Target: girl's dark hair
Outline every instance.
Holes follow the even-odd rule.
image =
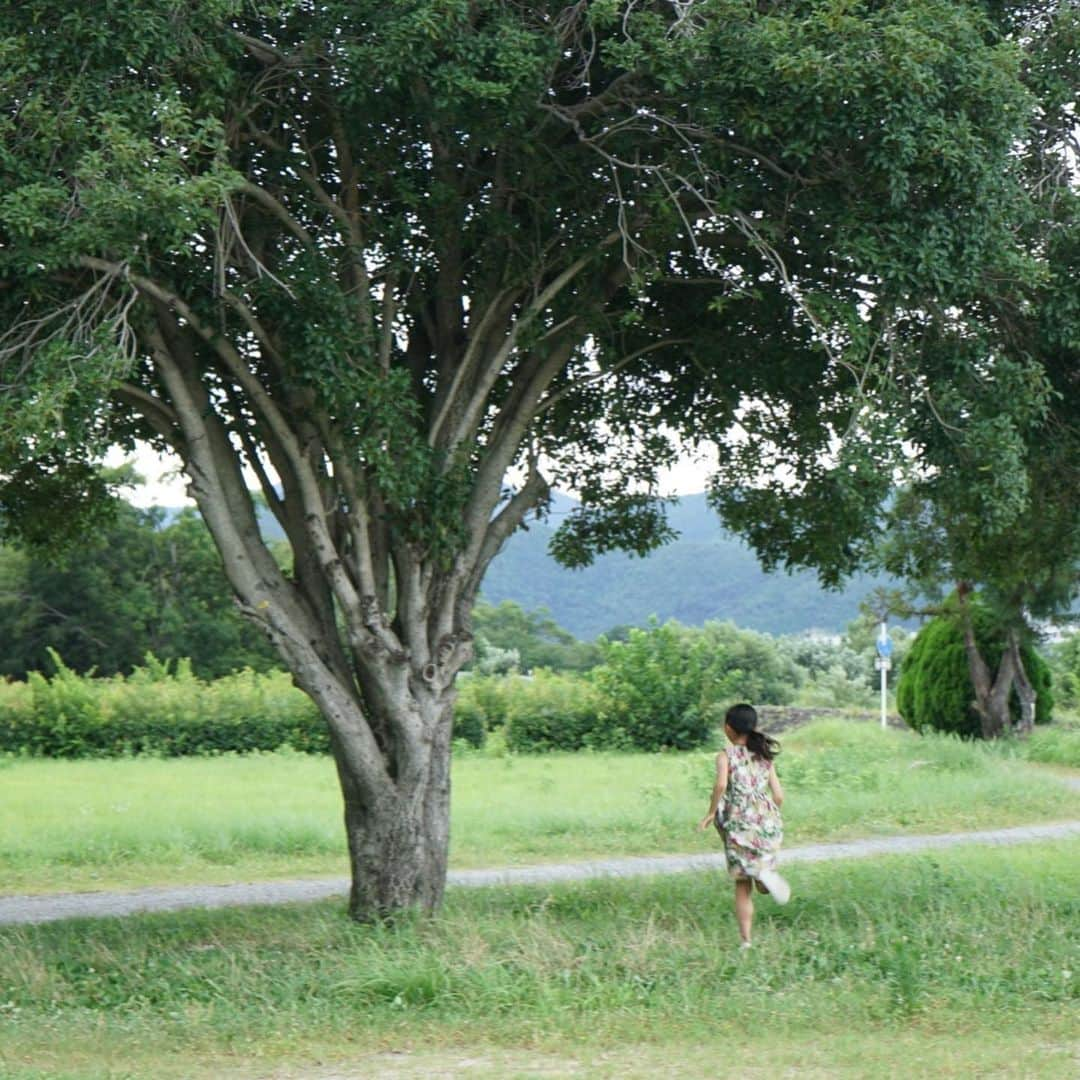
[[[780,753],[780,744],[773,738],[757,730],[757,712],[750,704],[740,703],[729,708],[725,716],[725,723],[737,733],[747,737],[747,747],[754,755],[768,761],[772,760]]]

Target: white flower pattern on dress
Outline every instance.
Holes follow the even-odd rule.
[[[728,780],[723,802],[717,813],[719,826],[723,832],[728,873],[734,877],[757,877],[762,870],[774,868],[783,837],[782,817],[772,798],[768,780],[770,763],[751,753],[746,746],[732,745],[726,749],[728,761]]]

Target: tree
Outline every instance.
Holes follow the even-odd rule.
[[[13,547],[0,547],[0,638],[6,645],[0,660],[0,675],[24,679],[29,671],[52,671],[51,650],[55,650],[72,671],[105,675],[130,674],[150,652],[164,659],[188,658],[199,677],[213,678],[247,666],[260,671],[275,666],[276,657],[266,641],[236,610],[213,541],[195,511],[185,510],[166,526],[161,509],[141,510],[117,498],[111,514],[61,559]]]
[[[1014,687],[1021,706],[1017,731],[1027,733],[1035,721],[1038,694],[1025,659],[1035,634],[1031,622],[1067,612],[1080,591],[1080,384],[1080,308],[1075,287],[1080,260],[1080,200],[1075,173],[1078,145],[1075,116],[1080,100],[1080,11],[1068,5],[1033,5],[1023,11],[1004,4],[999,13],[1002,29],[1025,43],[1029,85],[1039,101],[1038,120],[1016,148],[1032,204],[1016,221],[1017,236],[1037,272],[978,284],[964,303],[945,309],[936,304],[900,313],[889,333],[922,355],[919,372],[867,367],[861,419],[844,443],[805,468],[784,449],[778,456],[789,470],[747,490],[730,466],[713,499],[732,526],[748,534],[767,560],[817,566],[831,583],[860,564],[873,565],[908,581],[909,595],[895,598],[894,612],[902,615],[947,613],[963,633],[972,697],[984,738],[1013,731],[1010,708]],[[763,459],[762,446],[781,446],[784,434],[768,415],[750,424],[762,444],[748,444],[737,465],[744,470]],[[991,664],[980,640],[995,640],[996,634],[976,632],[989,618],[1006,643]],[[821,531],[813,528],[828,508],[847,528]],[[883,407],[878,377],[887,380],[886,399],[906,398],[903,409]],[[983,610],[977,620],[972,599],[978,592]]]
[[[1031,621],[1051,619],[1069,611],[1080,592],[1080,312],[1076,284],[1080,261],[1080,196],[1072,170],[1076,152],[1075,109],[1080,98],[1080,31],[1073,22],[1069,56],[1070,81],[1059,82],[1060,67],[1048,63],[1042,99],[1045,121],[1027,156],[1033,184],[1044,190],[1043,215],[1027,226],[1027,242],[1042,255],[1043,275],[1036,286],[1007,306],[980,305],[965,327],[926,344],[940,367],[967,368],[959,393],[939,395],[936,416],[922,418],[915,474],[891,506],[881,560],[887,569],[910,580],[913,589],[955,619],[962,631],[976,710],[984,737],[1031,732],[1038,707],[1038,693],[1027,657],[1036,634]],[[982,622],[991,621],[1004,640],[999,662],[989,663],[979,635],[973,599],[977,591],[984,609]],[[1005,398],[1028,404],[1011,410],[1017,425],[1009,432],[1002,425],[1002,403]],[[1014,687],[1020,703],[1019,721],[1014,725],[1009,707]],[[943,606],[941,597],[952,589],[953,601]]]
[[[519,3],[514,0],[326,0],[28,0],[0,11],[3,156],[0,160],[0,514],[8,530],[27,530],[59,508],[71,529],[99,503],[89,462],[107,445],[143,439],[179,454],[238,601],[327,719],[342,789],[353,879],[350,909],[357,918],[440,902],[446,873],[453,680],[471,654],[471,609],[490,559],[557,482],[583,499],[556,534],[555,554],[575,566],[612,547],[644,552],[668,537],[656,477],[684,439],[718,434],[763,409],[783,418],[795,460],[810,462],[850,426],[853,406],[883,360],[917,378],[920,354],[892,331],[898,313],[962,304],[977,284],[1030,271],[1011,226],[1027,202],[1012,150],[1034,118],[1020,47],[1001,38],[990,17],[1014,5],[894,0],[854,8],[845,3]],[[293,554],[290,569],[280,567],[261,537],[243,469],[253,472]],[[842,538],[857,525],[827,500],[817,517]]]
[[[954,604],[920,629],[903,663],[897,687],[897,707],[906,722],[914,728],[951,732],[971,738],[986,737],[985,705],[973,697],[969,667],[968,624],[972,622],[980,653],[990,667],[1000,669],[1010,648],[1007,637],[992,614],[979,604],[969,601],[967,614],[960,620]],[[1033,723],[1049,722],[1053,702],[1050,687],[1050,673],[1046,664],[1031,647],[1021,646],[1022,661],[1033,686],[1038,688]],[[1000,707],[1019,721],[1021,703],[1009,684],[998,678],[994,691],[1005,698]]]

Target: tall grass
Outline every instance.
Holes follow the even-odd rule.
[[[1026,760],[1080,769],[1080,718],[1073,717],[1054,725],[1036,728],[1025,743],[1018,744],[1018,751]]]
[[[1004,850],[962,849],[944,859],[922,856],[792,868],[795,897],[786,909],[760,902],[753,951],[739,954],[727,883],[715,875],[452,892],[442,913],[431,919],[404,917],[392,925],[363,927],[347,923],[339,904],[160,915],[0,930],[0,1061],[55,1069],[119,1067],[116,1076],[223,1076],[238,1062],[265,1077],[271,1064],[415,1050],[453,1052],[468,1047],[528,1047],[532,1055],[602,1054],[678,1076],[662,1064],[722,1055],[709,1072],[729,1076],[786,1059],[829,1064],[830,1047],[859,1047],[864,1075],[887,1075],[889,1040],[908,1040],[904,1075],[979,1075],[980,1060],[1005,1075],[1071,1076],[1080,974],[1080,839]],[[651,1075],[628,1068],[595,1075]]]
[[[56,762],[13,759],[0,760],[0,889],[5,892],[345,873],[340,798],[330,760],[291,752],[237,757]],[[710,851],[717,839],[692,829],[706,807],[714,771],[712,752],[677,754],[578,753],[530,756],[467,754],[454,761],[451,860],[456,867],[487,866],[610,855]],[[1080,817],[1080,794],[993,748],[842,721],[817,723],[787,734],[778,767],[789,794],[784,808],[787,844],[914,831],[945,831]]]

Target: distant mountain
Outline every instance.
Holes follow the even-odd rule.
[[[547,522],[532,522],[527,530],[514,535],[489,570],[482,587],[483,597],[494,604],[509,598],[526,608],[547,607],[556,621],[580,638],[590,639],[618,624],[642,625],[653,615],[662,621],[672,618],[691,626],[710,620],[732,620],[740,626],[780,634],[816,629],[839,633],[858,613],[858,603],[882,580],[864,575],[854,578],[839,592],[824,591],[811,571],[765,573],[748,546],[723,529],[703,494],[682,497],[669,511],[669,520],[680,538],[643,559],[617,552],[599,557],[592,566],[578,571],[561,568],[548,553],[548,544],[561,519],[575,503],[559,494]]]

